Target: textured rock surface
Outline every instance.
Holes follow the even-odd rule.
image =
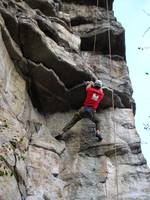
[[[104,7],[106,10],[107,6],[110,10],[112,9],[112,5],[114,0],[108,0],[107,2],[104,0],[92,0],[94,1],[88,0],[62,0],[62,2],[73,3],[81,5],[98,5],[100,7]],[[107,4],[108,2],[108,6]]]
[[[125,51],[124,30],[113,15],[112,6],[113,0],[108,1],[110,10],[107,14],[105,1],[101,0],[96,8],[97,1],[71,0],[33,0],[1,0],[0,5],[0,126],[0,199],[5,200],[92,200],[112,200],[116,199],[125,200],[150,200],[150,171],[142,154],[140,144],[140,139],[136,131],[134,120],[135,105],[132,96],[132,88],[125,59]],[[77,123],[65,136],[65,141],[57,141],[55,137],[65,124],[73,115],[72,109],[77,109],[81,106],[85,96],[85,90],[84,81],[94,79],[101,78],[105,85],[113,88],[115,109],[112,109],[112,95],[105,89],[105,98],[102,103],[98,115],[101,120],[101,127],[104,139],[100,144],[97,140],[93,131],[95,126],[90,120],[84,119]],[[112,60],[111,62],[108,47],[108,27],[110,28],[112,48]],[[96,40],[95,53],[93,53],[93,42],[96,34]],[[107,17],[109,14],[111,25],[109,26]]]
[[[107,54],[109,54],[108,47],[108,32],[109,26],[106,9],[92,5],[69,4],[63,3],[61,7],[61,2],[57,1],[13,1],[3,0],[0,4],[1,22],[2,36],[8,52],[16,67],[23,75],[26,80],[29,94],[33,104],[41,113],[52,113],[60,111],[67,111],[70,109],[76,109],[80,107],[85,96],[83,91],[81,97],[80,93],[84,90],[83,82],[87,80],[94,80],[97,76],[103,80],[105,75],[109,77],[103,82],[115,89],[115,103],[117,107],[126,107],[131,108],[133,103],[132,96],[132,89],[128,74],[126,65],[124,61],[125,54],[124,30],[116,20],[112,11],[109,11],[110,22],[111,22],[110,30],[112,49],[112,55],[114,66],[118,65],[119,62],[115,61],[116,59],[122,60],[122,62],[119,69],[107,68],[109,61]],[[111,106],[111,95],[106,91],[106,97],[108,97],[107,106],[103,101],[102,106],[103,108]],[[48,8],[47,4],[51,5],[50,14],[50,16],[45,14],[44,6]],[[97,55],[92,55],[93,45],[95,36],[97,37],[95,48]],[[100,67],[99,63],[101,63],[100,54],[104,55],[102,58],[106,64],[101,64],[102,70]],[[119,85],[117,85],[113,82],[117,81],[116,76],[118,76],[120,70]],[[97,74],[94,73],[97,68],[101,72]],[[69,20],[72,25],[72,29],[68,26]],[[52,11],[57,13],[54,17],[51,13]],[[80,50],[84,50],[84,54],[80,55]],[[51,104],[55,104],[51,107],[49,105]],[[125,91],[125,95],[121,92]],[[64,13],[67,13],[66,18]],[[103,70],[104,66],[107,69]],[[61,11],[58,10],[62,7]]]
[[[124,30],[116,20],[116,19],[111,11],[106,12],[106,9],[102,8],[98,8],[97,6],[82,5],[76,4],[78,5],[72,4],[64,4],[63,8],[65,12],[69,12],[70,15],[72,28],[74,32],[80,35],[81,39],[81,50],[86,51],[93,51],[93,46],[95,38],[95,35],[97,41],[95,45],[95,50],[98,51],[102,52],[102,54],[109,54],[109,44],[108,39],[109,33],[108,35],[108,30],[110,30],[111,54],[114,55],[120,56],[125,58],[125,51],[124,34]],[[108,19],[109,16],[109,21]]]

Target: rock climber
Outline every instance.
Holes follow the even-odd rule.
[[[101,134],[100,131],[100,121],[98,117],[97,116],[96,111],[98,107],[104,96],[103,85],[102,81],[100,80],[96,80],[95,82],[89,81],[85,82],[86,86],[86,97],[82,107],[81,107],[79,111],[75,113],[72,119],[66,125],[62,130],[62,132],[60,135],[56,136],[56,139],[61,139],[63,138],[63,134],[66,132],[75,124],[80,120],[83,118],[88,118],[92,120],[95,123],[96,127],[96,138],[97,136],[100,142],[103,139]],[[108,87],[107,89],[109,90]],[[105,86],[104,88],[106,88]]]

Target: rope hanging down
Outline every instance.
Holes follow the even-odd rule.
[[[96,31],[95,31],[93,43],[93,54],[95,54],[96,48],[97,36]],[[107,168],[107,164],[105,162],[106,167],[105,165],[105,170],[104,168],[103,170],[101,173],[103,176],[107,176],[105,175],[109,172],[108,171],[106,168]],[[96,12],[94,13],[97,13],[99,5],[99,0],[97,0],[96,7]],[[106,198],[107,196],[107,186],[105,181],[105,187],[104,185],[105,192]],[[95,27],[97,30],[97,15],[95,18]],[[97,164],[96,158],[95,157],[95,167]],[[96,147],[95,149],[95,156],[96,154]],[[106,160],[105,158],[105,160],[104,163]],[[102,166],[104,167],[104,165]]]
[[[118,184],[118,168],[117,157],[116,140],[116,128],[114,120],[115,105],[114,102],[114,93],[112,89],[112,100],[113,116],[113,121],[114,137],[115,153],[115,164],[116,174],[115,172],[116,176],[116,200],[118,200],[119,187]],[[110,74],[111,78],[110,82],[112,83],[112,55],[111,38],[110,28],[110,24],[109,9],[108,0],[105,0],[106,4],[107,13],[108,27],[108,42],[109,58],[109,64],[108,64],[110,68]],[[96,32],[95,30],[94,38],[93,53],[95,53],[96,49],[96,45],[97,39]],[[99,0],[97,0],[97,10],[99,5]],[[97,25],[97,19],[96,17],[95,25]],[[106,196],[107,194],[107,186],[106,188]]]
[[[96,39],[97,41],[96,30],[94,36],[94,42],[93,51],[95,54],[96,46]],[[96,7],[97,5],[97,9],[98,11],[99,1],[99,0],[97,0]],[[97,18],[96,16],[95,23],[95,28],[97,24]]]
[[[116,200],[118,200],[118,190],[119,192],[118,187],[118,166],[117,159],[116,142],[116,129],[114,121],[114,113],[115,109],[114,100],[114,93],[112,89],[112,100],[113,116],[113,120],[114,136],[115,152],[115,160],[116,176]],[[112,51],[111,42],[110,25],[109,8],[108,4],[108,0],[105,0],[106,2],[107,15],[108,25],[108,44],[109,54],[109,58],[110,74],[111,78],[110,82],[112,83],[112,75],[111,77],[112,71]],[[94,36],[93,53],[95,53],[96,49],[96,43],[97,41],[96,30]],[[97,0],[97,5],[96,3],[97,9],[98,11],[99,1],[100,0]],[[95,28],[97,24],[97,18],[96,16],[95,23]],[[106,188],[106,196],[107,194],[107,186]]]
[[[119,187],[118,184],[118,169],[117,156],[116,141],[116,128],[114,120],[115,105],[114,102],[114,92],[112,89],[112,100],[113,116],[113,120],[112,118],[113,122],[114,136],[115,153],[115,161],[116,177],[116,200],[118,200]],[[110,28],[110,24],[109,9],[108,0],[106,0],[107,17],[108,23],[108,40],[109,56],[109,60],[110,74],[111,78],[110,82],[112,83],[112,54],[111,39]]]

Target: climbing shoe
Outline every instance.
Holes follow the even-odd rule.
[[[100,132],[101,131],[96,131],[96,136],[100,142],[101,141],[103,140],[102,135]]]

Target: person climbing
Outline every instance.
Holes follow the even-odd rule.
[[[62,130],[62,132],[60,135],[56,136],[56,139],[63,139],[63,134],[69,130],[74,125],[80,120],[83,118],[88,118],[92,120],[95,123],[96,127],[96,136],[99,140],[100,141],[103,139],[101,134],[100,131],[100,121],[96,114],[96,111],[98,107],[104,96],[103,86],[102,81],[98,80],[94,81],[96,82],[88,81],[86,83],[86,97],[82,107],[80,108],[78,112],[76,112],[71,120],[66,125]]]

